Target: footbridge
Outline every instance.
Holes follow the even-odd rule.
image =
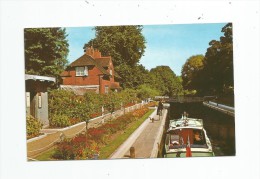
[[[201,102],[205,101],[205,98],[203,97],[191,97],[181,96],[178,96],[174,97],[164,98],[165,103],[166,102],[173,103],[188,103],[197,102]]]

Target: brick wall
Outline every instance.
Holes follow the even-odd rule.
[[[76,76],[76,73],[75,68],[68,73],[70,73],[70,77],[63,77],[63,85],[99,85],[99,74],[102,74],[100,70],[98,68],[94,67],[88,69],[88,76]]]

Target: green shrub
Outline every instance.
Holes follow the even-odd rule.
[[[31,116],[27,116],[26,119],[26,124],[27,134],[27,138],[30,138],[38,136],[40,133],[40,131],[43,125],[39,120],[30,115]]]
[[[104,111],[112,113],[117,110],[121,109],[121,106],[125,107],[129,106],[129,104],[133,105],[138,99],[136,94],[136,90],[127,89],[119,93],[111,92],[107,94],[99,94],[88,92],[83,95],[85,96],[79,96],[75,95],[72,91],[60,90],[50,90],[48,99],[50,124],[51,127],[63,127],[74,124],[73,120],[74,121],[85,121],[97,116],[101,116],[101,108],[104,107]]]
[[[70,125],[71,125],[71,123],[69,117],[65,115],[59,114],[54,114],[50,120],[50,126],[59,127],[66,127]]]
[[[88,119],[89,119],[90,110],[91,110],[87,105],[86,99],[82,96],[78,96],[73,93],[74,92],[63,90],[51,90],[49,93],[49,116],[51,119],[56,118],[56,114],[65,115],[69,118],[74,119],[79,119],[79,121],[84,121]]]
[[[152,97],[157,96],[159,95],[159,91],[158,91],[155,89],[154,89],[147,85],[141,85],[138,87],[137,96],[137,97],[141,99],[154,98]]]

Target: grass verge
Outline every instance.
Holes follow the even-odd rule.
[[[52,147],[52,148],[45,152],[36,157],[35,159],[41,161],[47,161],[52,160],[51,157],[54,153],[55,151],[54,147]]]

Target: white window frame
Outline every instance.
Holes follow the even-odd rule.
[[[76,67],[75,71],[76,69],[76,76],[88,76],[88,67],[86,66],[82,67]]]
[[[107,85],[105,85],[105,94],[108,94],[109,92],[109,86]]]

